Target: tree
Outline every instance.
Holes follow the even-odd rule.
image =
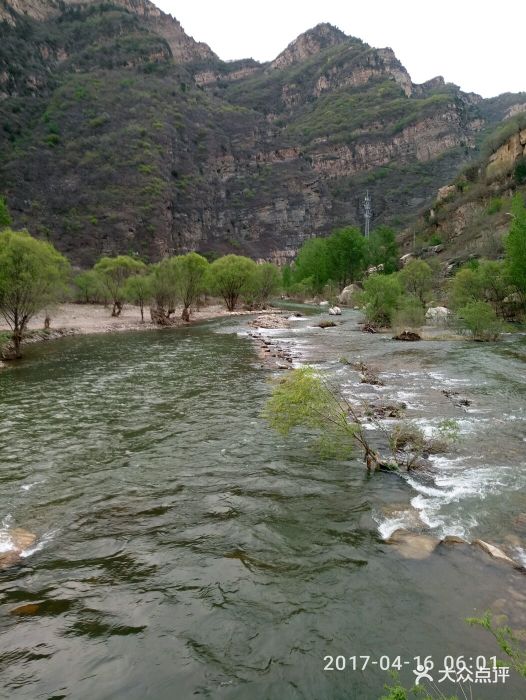
[[[27,232],[15,232],[10,229],[5,229],[0,234],[0,312],[11,329],[15,357],[20,357],[22,338],[29,322],[34,315],[57,300],[65,290],[67,278],[69,274],[69,263],[51,244],[31,237]]]
[[[419,300],[422,305],[426,307],[433,284],[433,270],[425,261],[416,259],[410,261],[398,274],[401,282],[406,292],[410,294]]]
[[[498,319],[495,311],[489,303],[482,301],[471,301],[464,307],[458,310],[458,314],[461,320],[462,325],[471,335],[474,340],[483,341],[487,341],[496,340],[499,336],[503,329],[503,323]]]
[[[178,298],[181,299],[183,305],[182,318],[185,322],[190,320],[190,308],[192,304],[196,302],[205,287],[205,276],[210,263],[202,256],[194,252],[185,255],[176,257],[173,261],[174,269],[175,290]]]
[[[139,306],[141,315],[141,321],[144,322],[144,306],[151,297],[152,291],[152,277],[145,274],[139,274],[128,277],[125,283],[124,290],[125,298],[132,303]]]
[[[94,270],[90,270],[77,274],[72,281],[75,288],[77,299],[85,303],[91,303],[100,301],[103,295],[101,287],[101,279]]]
[[[514,284],[522,295],[526,295],[526,209],[521,195],[517,194],[513,200],[512,208],[513,218],[508,236],[505,243],[506,251],[506,264],[508,269],[510,282]]]
[[[248,258],[231,254],[220,258],[215,261],[210,265],[207,276],[207,283],[209,288],[212,293],[221,296],[224,300],[228,310],[233,311],[237,304],[240,297],[244,292],[249,290],[249,286],[255,272],[256,267],[256,263],[252,260]]]
[[[277,266],[272,263],[261,263],[256,266],[250,285],[255,306],[262,309],[274,295],[278,293],[282,285],[282,281],[280,272]]]
[[[462,267],[448,283],[447,287],[448,291],[448,303],[451,308],[456,310],[464,306],[471,301],[479,300],[483,297],[480,278],[476,270],[472,267]]]
[[[102,285],[109,295],[113,303],[112,316],[115,317],[120,315],[125,297],[125,285],[127,280],[130,276],[144,272],[146,268],[144,263],[129,256],[119,256],[112,258],[108,257],[104,257],[94,266],[94,270],[100,278]]]
[[[320,293],[329,279],[329,267],[327,239],[317,238],[311,238],[302,245],[297,256],[294,267],[294,282],[303,282],[309,279],[311,287],[314,293]]]
[[[291,266],[287,264],[283,267],[282,272],[282,285],[285,290],[289,290],[293,283],[293,279],[292,270]]]
[[[395,232],[390,228],[386,226],[380,226],[372,232],[368,241],[368,264],[373,266],[384,265],[384,274],[389,274],[398,270],[399,258],[399,249],[396,240]]]
[[[505,316],[508,310],[504,301],[515,289],[510,285],[507,267],[503,262],[486,260],[482,260],[471,263],[460,269],[448,283],[448,295],[449,305],[456,310],[466,306],[469,302],[480,301],[489,302],[500,316]]]
[[[157,322],[164,323],[175,311],[177,296],[177,272],[175,264],[175,258],[171,257],[164,260],[152,267],[151,286],[151,295],[155,302],[156,306],[155,314]]]
[[[335,230],[326,240],[327,258],[327,278],[335,281],[341,290],[351,282],[355,281],[364,272],[366,265],[366,240],[357,228],[349,227]]]
[[[358,445],[363,452],[364,460],[368,470],[375,470],[383,466],[378,454],[369,446],[359,418],[353,407],[341,396],[333,393],[312,367],[301,367],[290,372],[275,388],[264,410],[264,416],[272,427],[283,435],[287,435],[293,428],[302,427],[317,431],[319,436],[318,444],[324,454],[348,456],[354,445]]]
[[[0,231],[11,226],[12,222],[11,218],[5,198],[0,197]]]
[[[367,278],[364,282],[364,292],[362,296],[365,306],[365,312],[367,319],[373,323],[383,325],[390,325],[394,314],[400,304],[403,292],[401,284],[396,274],[387,275],[375,274]]]

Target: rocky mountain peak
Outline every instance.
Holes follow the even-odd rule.
[[[300,62],[312,56],[329,47],[347,42],[349,38],[344,32],[329,23],[320,23],[313,28],[308,30],[300,35],[292,42],[287,47],[271,64],[271,69],[282,69],[293,64]]]
[[[110,0],[112,4],[140,17],[149,28],[167,41],[174,59],[183,62],[196,60],[213,59],[217,61],[217,57],[207,44],[196,41],[185,33],[180,23],[173,17],[163,12],[151,0]],[[27,17],[39,21],[44,21],[58,16],[70,7],[79,7],[100,4],[98,0],[0,0],[0,20],[15,25],[18,17]]]

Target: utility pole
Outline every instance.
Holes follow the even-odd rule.
[[[372,217],[372,213],[371,198],[367,189],[364,201],[364,209],[365,229],[364,234],[365,238],[369,238],[370,230],[370,222]]]

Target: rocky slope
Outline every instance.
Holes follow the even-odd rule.
[[[152,260],[176,251],[241,252],[282,261],[290,258],[306,236],[361,220],[361,202],[367,188],[372,195],[376,223],[406,224],[463,165],[476,155],[480,133],[526,103],[526,95],[483,100],[437,78],[417,86],[389,48],[375,49],[325,23],[299,36],[269,65],[247,60],[224,63],[206,46],[187,36],[178,22],[146,0],[112,0],[112,4],[50,0],[0,0],[0,188],[7,198],[17,224],[53,241],[79,264],[90,265],[101,253],[136,252]]]
[[[453,182],[440,188],[432,204],[401,236],[405,252],[415,252],[422,257],[435,257],[451,266],[456,266],[469,259],[480,257],[499,259],[504,253],[503,239],[509,229],[512,197],[518,192],[526,196],[526,110],[516,108],[511,111],[514,116],[487,137],[482,146],[481,158],[462,171]]]

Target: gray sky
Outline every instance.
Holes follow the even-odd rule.
[[[524,4],[518,0],[501,0],[496,5],[475,0],[377,0],[373,2],[346,0],[153,0],[160,8],[176,17],[187,33],[197,40],[206,42],[224,60],[252,57],[260,61],[271,60],[302,32],[321,22],[328,22],[376,47],[390,46],[410,73],[414,82],[423,82],[437,75],[443,75],[446,81],[457,83],[463,90],[475,92],[487,97],[509,91],[517,92],[526,90],[526,72],[524,68],[524,21],[526,17]]]

